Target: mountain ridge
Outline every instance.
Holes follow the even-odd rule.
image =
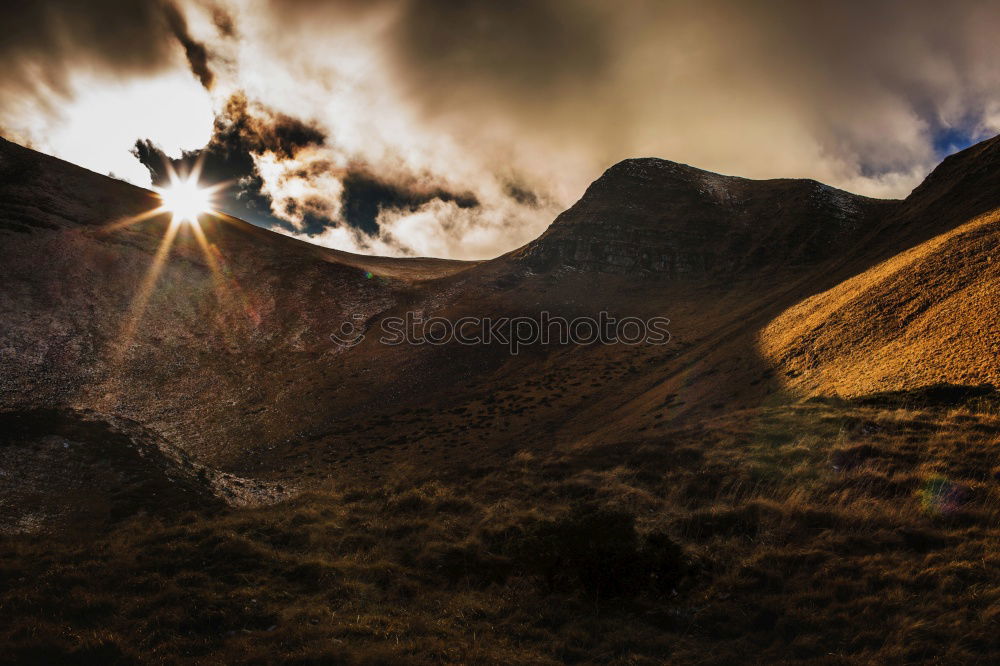
[[[737,277],[768,266],[779,254],[790,263],[812,264],[829,256],[850,242],[887,202],[857,195],[808,179],[779,179],[757,180],[722,175],[658,158],[637,158],[623,161],[607,169],[572,207],[558,216],[542,236],[514,253],[537,269],[562,264],[609,272],[659,274],[672,279]]]
[[[479,458],[503,454],[512,436],[529,442],[541,426],[560,439],[622,438],[692,418],[724,402],[738,408],[823,393],[834,377],[846,377],[827,338],[809,332],[833,316],[799,314],[820,295],[853,284],[855,302],[868,287],[851,279],[965,221],[962,210],[939,216],[936,202],[965,198],[962,191],[927,193],[993,177],[976,149],[950,162],[931,185],[902,201],[869,200],[806,180],[752,181],[647,157],[615,164],[536,241],[496,259],[479,263],[362,257],[310,245],[222,215],[201,224],[223,270],[221,280],[190,231],[183,227],[143,307],[137,309],[137,287],[147,281],[167,221],[162,216],[114,229],[105,226],[156,205],[148,192],[4,142],[0,144],[0,169],[16,155],[20,177],[0,182],[1,281],[0,369],[4,376],[0,404],[5,409],[69,408],[129,418],[151,428],[206,463],[243,476],[301,482],[295,456],[306,455],[319,478],[345,468],[372,475],[402,454],[440,466],[444,449],[450,451],[449,466],[470,462],[460,449],[421,448],[421,438],[434,431],[453,444],[471,436]],[[543,346],[513,357],[505,346],[385,346],[371,333],[357,347],[339,347],[329,336],[349,321],[376,333],[384,318],[416,312],[425,317],[535,317],[542,311],[571,319],[607,311],[619,316],[670,318],[672,341],[666,348]],[[498,413],[483,396],[501,389],[513,395],[530,385],[521,407],[503,417],[505,429],[490,428]],[[864,308],[851,310],[843,325],[899,337],[895,328],[855,326],[852,317],[891,322],[908,300],[885,299],[892,307],[877,317]],[[653,249],[670,260],[663,271],[644,268],[641,252]],[[865,390],[895,389],[908,376],[895,371],[894,379],[868,381]],[[359,457],[371,437],[396,442]],[[573,399],[560,385],[579,382],[590,388]],[[465,424],[438,414],[466,408]],[[977,192],[973,208],[987,207],[990,193]],[[822,367],[804,367],[800,359],[818,359]],[[982,149],[991,161],[995,142]],[[954,279],[974,280],[962,271]]]

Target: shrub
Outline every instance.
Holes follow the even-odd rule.
[[[641,537],[635,527],[635,517],[629,513],[584,505],[576,507],[563,517],[553,520],[538,520],[508,534],[502,548],[511,559],[515,570],[538,579],[548,592],[580,590],[596,596],[612,596],[635,595],[646,591],[663,592],[672,589],[685,574],[687,568],[682,549],[667,535],[658,532]]]

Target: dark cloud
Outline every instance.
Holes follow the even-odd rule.
[[[453,202],[460,208],[473,208],[480,204],[472,193],[456,194],[439,188],[423,185],[418,182],[398,183],[388,182],[379,178],[374,172],[363,166],[356,166],[348,169],[342,180],[343,190],[341,197],[342,217],[350,224],[368,234],[374,234],[378,232],[377,218],[380,211],[387,209],[410,212],[417,210],[420,206],[436,199],[446,202]]]
[[[190,37],[184,18],[175,5],[165,0],[7,0],[0,4],[0,23],[3,27],[3,36],[0,40],[0,82],[30,90],[37,86],[39,76],[50,86],[65,93],[66,75],[71,69],[83,66],[115,74],[131,75],[155,72],[171,64],[176,43],[180,43],[186,53],[193,72],[208,87],[214,78],[209,68],[206,47]]]
[[[0,41],[0,74],[5,80],[27,86],[33,84],[32,76],[37,73],[44,77],[47,83],[58,88],[63,86],[66,69],[83,63],[122,73],[139,73],[156,69],[168,61],[170,41],[164,24],[161,4],[153,0],[97,0],[85,3],[74,0],[8,0],[0,4],[0,23],[3,27],[3,37]]]
[[[185,153],[180,159],[172,159],[149,140],[138,140],[133,153],[150,172],[153,184],[160,186],[168,182],[168,164],[179,173],[187,173],[195,163],[200,161],[202,165],[202,180],[207,183],[228,182],[233,184],[226,189],[221,207],[228,212],[261,224],[269,225],[280,221],[272,217],[270,210],[270,199],[262,193],[263,182],[256,170],[252,155],[272,152],[283,158],[292,158],[302,147],[323,145],[327,137],[322,131],[302,121],[270,110],[259,104],[251,104],[243,94],[235,94],[228,101],[223,111],[216,119],[212,139],[204,149]]]
[[[214,80],[214,76],[208,65],[208,52],[203,44],[193,39],[189,34],[186,20],[175,5],[165,1],[163,5],[163,12],[171,31],[183,48],[187,59],[192,71],[206,89],[211,89]]]
[[[540,203],[541,199],[537,193],[522,183],[514,181],[509,181],[504,184],[504,193],[519,204],[531,207],[537,207]]]
[[[326,160],[314,160],[297,169],[285,172],[285,178],[301,178],[307,182],[332,173],[342,182],[339,219],[332,219],[316,213],[325,206],[307,197],[282,202],[281,217],[274,217],[271,198],[264,192],[264,183],[255,166],[254,156],[270,152],[283,161],[294,159],[303,148],[324,146],[328,137],[315,126],[248,101],[243,94],[236,94],[229,99],[222,114],[216,119],[213,137],[204,149],[185,153],[180,159],[172,159],[148,139],[137,141],[133,154],[149,169],[154,185],[161,186],[168,183],[168,165],[181,174],[188,173],[196,162],[202,163],[202,180],[207,183],[230,182],[221,207],[229,213],[266,225],[276,225],[310,234],[318,234],[328,227],[344,223],[366,234],[378,234],[377,217],[382,210],[413,211],[434,200],[453,203],[461,209],[480,205],[472,193],[455,193],[434,185],[429,177],[416,175],[397,177],[396,181],[380,176],[366,164],[353,164],[341,168]],[[283,218],[302,219],[297,228]]]
[[[478,94],[485,89],[491,100],[502,105],[506,99],[521,104],[530,98],[544,104],[547,97],[584,85],[602,75],[612,58],[607,26],[603,25],[601,13],[588,4],[571,5],[559,0],[509,0],[505,2],[482,0],[455,2],[448,0],[410,0],[403,3],[403,11],[394,25],[390,44],[407,85],[423,94],[424,101],[450,104],[467,92]]]
[[[262,104],[249,102],[244,94],[238,93],[230,97],[223,111],[216,121],[216,130],[209,148],[217,145],[228,155],[236,154],[272,152],[283,158],[293,157],[300,148],[313,145],[323,145],[326,140],[325,132],[313,125],[282,113],[274,112]]]
[[[212,7],[212,21],[222,37],[231,38],[236,36],[236,28],[234,20],[232,16],[225,8],[216,5]]]
[[[203,150],[187,152],[180,158],[173,159],[149,139],[140,139],[136,143],[132,153],[149,170],[154,186],[163,186],[169,184],[168,165],[181,175],[187,174],[198,161],[202,162],[202,181],[206,183],[229,183],[222,193],[219,205],[221,210],[263,226],[269,226],[275,222],[270,213],[270,199],[261,193],[263,181],[256,172],[250,154],[225,149],[219,144],[210,145]]]

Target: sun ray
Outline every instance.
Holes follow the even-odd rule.
[[[234,311],[234,304],[242,307],[243,313],[252,324],[259,324],[259,316],[249,302],[246,296],[230,270],[225,265],[225,261],[216,244],[209,241],[200,223],[193,223],[191,227],[216,283],[216,289],[221,308],[226,314],[237,315]],[[212,218],[229,222],[224,216],[212,213]]]
[[[162,204],[144,212],[118,219],[107,223],[101,227],[101,231],[105,233],[109,233],[138,223],[158,216],[167,214],[168,212]]]
[[[119,360],[124,357],[138,328],[139,323],[151,297],[154,288],[172,247],[180,226],[180,221],[175,219],[171,221],[158,247],[157,251],[142,283],[133,298],[119,342],[116,356]]]
[[[226,181],[203,187],[199,182],[204,162],[199,158],[182,176],[168,160],[165,164],[167,184],[153,189],[161,204],[144,212],[109,223],[103,227],[103,232],[112,232],[149,219],[169,215],[169,222],[148,269],[133,298],[126,315],[121,334],[111,354],[117,366],[125,359],[180,230],[184,224],[191,229],[212,276],[218,303],[221,328],[225,332],[228,327],[225,321],[235,299],[244,302],[245,298],[234,299],[231,292],[239,289],[234,280],[226,278],[224,269],[220,266],[218,249],[207,238],[199,220],[203,216],[225,219],[214,207],[213,196],[231,183]]]
[[[210,272],[214,287],[214,291],[218,308],[217,314],[218,326],[220,333],[227,346],[231,348],[235,346],[234,330],[238,315],[234,307],[235,295],[240,295],[238,287],[233,279],[227,280],[219,261],[220,255],[217,246],[209,241],[200,223],[196,221],[189,224]]]

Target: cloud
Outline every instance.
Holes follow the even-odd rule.
[[[457,209],[477,208],[481,203],[472,192],[452,191],[434,174],[411,171],[398,164],[392,171],[354,160],[336,145],[328,145],[328,135],[314,123],[297,119],[258,103],[249,102],[241,92],[232,95],[215,118],[213,136],[204,148],[185,152],[172,158],[152,140],[138,140],[132,152],[149,171],[153,184],[161,185],[168,181],[169,167],[181,172],[200,162],[202,179],[208,182],[231,182],[222,207],[243,217],[305,235],[320,235],[333,226],[348,226],[353,232],[346,235],[328,235],[323,238],[350,238],[350,248],[365,245],[364,236],[383,237],[382,243],[389,243],[394,236],[381,234],[386,214],[418,213],[430,202],[450,203]],[[538,206],[531,193],[510,189],[515,200]],[[386,250],[392,254],[411,254],[417,245],[407,244]]]
[[[376,230],[363,223],[360,229],[385,251],[421,252],[420,232],[433,247],[444,248],[440,233],[458,235],[465,247],[495,254],[514,247],[522,237],[480,211],[491,207],[534,229],[553,209],[569,205],[606,166],[631,156],[656,155],[717,171],[751,177],[809,177],[867,195],[904,197],[943,156],[939,136],[957,126],[972,139],[984,135],[997,116],[997,70],[984,66],[1000,54],[988,29],[1000,19],[1000,10],[962,1],[943,13],[940,3],[891,1],[874,8],[826,0],[807,6],[789,2],[634,2],[623,7],[601,2],[453,2],[430,0],[367,3],[298,2],[271,2],[268,21],[279,21],[286,28],[254,42],[266,56],[317,90],[296,97],[296,104],[324,122],[340,163],[363,158],[390,181],[410,173],[431,173],[453,191],[472,191],[482,206],[461,212],[441,200],[418,209],[386,207]],[[323,243],[356,242],[357,233],[321,232],[311,224],[301,232]],[[285,93],[260,81],[254,95],[280,97]],[[547,204],[532,209],[522,192],[530,192]],[[322,44],[301,58],[294,44]],[[437,225],[426,223],[430,214],[442,216]],[[483,238],[496,239],[489,251]]]
[[[943,16],[939,2],[882,3],[874,9],[843,2],[796,3],[636,2],[623,9],[603,3],[575,2],[572,11],[542,3],[457,3],[408,1],[388,43],[398,80],[405,81],[427,120],[458,127],[474,136],[482,126],[510,125],[522,143],[545,145],[549,154],[575,153],[596,167],[630,156],[654,154],[720,171],[755,177],[808,176],[875,194],[903,195],[938,157],[933,148],[935,131],[965,120],[955,110],[978,114],[981,96],[997,79],[982,67],[980,57],[998,54],[988,37],[989,20],[977,6],[967,2]],[[970,81],[962,73],[980,69],[982,81]]]
[[[214,75],[208,64],[208,53],[205,45],[191,38],[186,20],[174,4],[167,2],[163,4],[164,15],[171,31],[183,48],[191,70],[206,89],[211,89],[214,79]],[[219,28],[224,32],[227,25],[223,21],[223,27]]]
[[[379,212],[376,233],[368,233],[349,225],[330,225],[315,233],[306,233],[282,228],[278,230],[291,236],[321,245],[355,253],[405,257],[444,257],[473,260],[496,256],[498,247],[523,245],[542,233],[547,223],[541,217],[525,214],[524,209],[501,200],[490,206],[464,207],[453,201],[434,199],[412,209],[385,209]]]
[[[83,66],[99,67],[125,73],[145,73],[157,70],[169,60],[169,48],[164,27],[161,23],[162,12],[158,2],[140,0],[136,2],[103,0],[98,2],[82,3],[71,0],[41,0],[37,2],[8,2],[0,5],[0,22],[4,27],[4,39],[0,41],[0,78],[5,88],[17,86],[23,91],[30,91],[37,83],[61,89],[67,70]]]
[[[480,206],[478,199],[471,193],[453,193],[434,185],[432,176],[419,177],[415,173],[385,181],[366,164],[349,164],[343,171],[341,200],[343,205],[342,216],[347,222],[367,233],[376,233],[381,225],[381,216],[384,211],[414,212],[425,204],[436,201],[453,204],[461,210]]]
[[[346,226],[336,223],[341,217],[341,201],[344,189],[340,170],[333,165],[324,154],[315,150],[305,150],[291,158],[283,158],[270,150],[253,156],[255,169],[260,178],[260,193],[270,201],[270,212],[277,222],[276,227],[297,232],[302,236],[321,233],[331,227]]]
[[[0,5],[0,22],[4,27],[4,39],[0,41],[0,86],[29,94],[40,84],[52,89],[69,93],[65,80],[73,73],[87,69],[123,75],[159,73],[175,63],[174,48],[178,42],[186,53],[192,70],[206,86],[211,85],[212,73],[208,68],[206,47],[192,38],[183,15],[170,0],[91,0],[87,2],[72,0],[34,0],[30,2],[8,2]]]
[[[250,220],[342,249],[403,255],[422,254],[469,258],[492,257],[531,239],[608,166],[627,157],[655,155],[716,171],[750,177],[809,177],[870,196],[903,197],[947,151],[1000,130],[1000,44],[993,35],[1000,7],[986,3],[885,0],[875,5],[829,0],[814,3],[650,0],[616,4],[595,0],[468,0],[196,0],[76,3],[49,0],[0,10],[13,31],[0,47],[4,68],[0,75],[0,124],[87,165],[112,163],[99,147],[76,148],[88,97],[130,82],[187,74],[188,83],[171,82],[187,105],[170,107],[177,118],[166,117],[124,93],[117,123],[132,133],[138,116],[146,123],[128,144],[158,178],[158,160],[202,156],[212,179],[237,180],[229,203]],[[102,124],[120,151],[125,130]],[[205,124],[205,103],[216,117]]]
[[[520,105],[533,100],[544,106],[549,98],[568,94],[606,75],[614,57],[611,31],[606,29],[604,13],[595,5],[570,6],[558,0],[509,0],[501,4],[487,0],[474,0],[458,3],[447,0],[416,0],[402,4],[400,13],[389,30],[387,44],[398,64],[405,65],[408,84],[429,99],[438,99],[442,90],[449,89],[464,99],[487,97],[494,101],[510,100]]]
[[[154,140],[145,138],[134,141],[132,153],[148,170],[152,184],[161,185],[168,181],[168,165],[178,172],[189,170],[196,161],[201,164],[202,180],[211,183],[230,183],[230,187],[225,190],[223,208],[257,223],[269,225],[275,221],[270,216],[275,205],[285,212],[302,192],[298,190],[286,193],[278,186],[266,187],[262,176],[276,177],[279,172],[275,165],[282,163],[281,172],[292,167],[303,149],[321,147],[326,139],[324,132],[316,126],[273,110],[257,102],[249,102],[241,92],[229,97],[215,116],[210,138],[196,149],[186,150],[179,154],[169,154]],[[321,176],[315,168],[300,175],[300,180]],[[259,168],[258,161],[263,159],[264,169]]]
[[[183,68],[181,54],[186,54],[189,68],[205,88],[213,81],[207,48],[191,36],[186,21],[177,6],[166,0],[97,0],[85,3],[70,0],[0,3],[0,21],[5,33],[0,43],[0,127],[9,138],[94,169],[146,186],[151,182],[146,170],[128,154],[138,136],[153,137],[166,153],[175,157],[203,145],[211,136],[214,111],[211,99]]]

